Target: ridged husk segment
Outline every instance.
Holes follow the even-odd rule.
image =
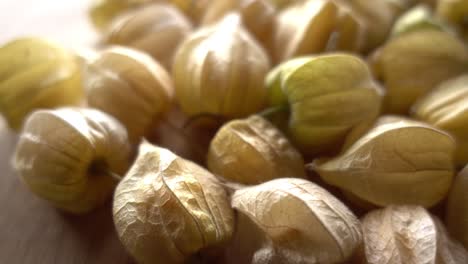
[[[304,153],[311,155],[315,155],[329,151],[340,149],[345,137],[351,131],[373,123],[380,111],[381,99],[381,93],[380,86],[373,80],[367,64],[356,56],[338,53],[311,57],[296,58],[278,66],[267,77],[266,82],[269,92],[269,99],[271,107],[285,107],[289,109],[289,119],[287,133],[293,143]]]
[[[245,184],[257,184],[278,178],[293,177],[305,178],[304,162],[300,154],[289,142],[285,135],[265,119],[259,116],[252,116],[246,119],[232,121],[224,125],[217,133],[210,145],[207,160],[208,167],[214,174],[219,175],[229,180]]]
[[[130,149],[125,128],[116,120],[110,116],[97,110],[76,108],[65,108],[56,110],[42,110],[34,112],[27,120],[18,142],[13,160],[13,168],[31,190],[40,197],[47,200],[55,206],[66,211],[77,214],[86,213],[101,205],[110,197],[117,182],[108,172],[120,175],[124,174],[128,168],[130,156]]]
[[[448,31],[449,29],[447,25],[433,16],[432,11],[429,6],[423,4],[414,7],[402,14],[395,22],[392,29],[391,36],[394,37],[410,32],[430,29],[444,31]]]
[[[232,236],[234,221],[233,211],[230,206],[227,194],[217,179],[210,173],[192,162],[178,157],[168,150],[145,143],[141,144],[138,158],[128,173],[119,184],[114,195],[113,213],[116,229],[120,239],[127,249],[139,263],[183,263],[192,255],[204,249],[218,246],[228,241]]]
[[[165,4],[152,4],[125,14],[114,21],[109,27],[105,41],[107,43],[128,46],[145,52],[149,54],[167,69],[171,69],[174,55],[179,45],[189,34],[192,30],[191,22],[175,7]]]
[[[437,17],[449,23],[457,28],[466,41],[468,40],[468,33],[467,22],[466,18],[468,15],[468,1],[464,0],[438,0],[436,8],[435,13]]]
[[[9,42],[0,48],[0,113],[4,115],[10,127],[16,130],[20,130],[25,119],[32,111],[42,108],[52,108],[69,105],[77,105],[83,98],[83,90],[81,82],[81,75],[77,59],[73,53],[55,44],[39,38],[22,38]]]
[[[404,9],[404,5],[395,1],[383,0],[367,1],[369,0],[334,0],[334,1],[351,9],[361,21],[363,21],[366,26],[366,32],[363,50],[368,52],[380,45],[386,40],[392,27],[393,23],[398,16]]]
[[[330,159],[321,159],[314,161],[312,166],[320,175],[323,180],[348,192],[365,201],[381,206],[385,206],[393,204],[414,204],[429,207],[434,205],[445,197],[451,185],[454,172],[454,159],[455,143],[451,136],[426,124],[398,117],[385,116],[379,119],[371,130],[338,156]]]
[[[418,206],[406,206],[390,206],[384,209],[376,210],[369,213],[362,219],[362,225],[364,241],[365,254],[365,259],[362,263],[375,264],[385,263],[392,264],[429,264],[433,263],[444,264],[459,264],[468,262],[468,254],[463,247],[449,236],[440,220],[433,216],[423,208]]]
[[[386,89],[386,96],[384,100],[384,109],[386,113],[406,114],[414,102],[444,81],[453,78],[466,72],[468,68],[468,51],[463,42],[449,33],[436,30],[427,29],[408,33],[392,39],[374,53],[370,61],[377,79],[382,81]]]
[[[334,2],[322,0],[310,0],[295,4],[285,9],[279,13],[274,26],[274,33],[272,43],[273,60],[276,62],[281,62],[298,56],[322,52],[326,47],[331,34],[333,32],[338,12],[338,8]]]
[[[282,263],[276,261],[283,258],[288,259],[288,263],[342,263],[351,257],[355,250],[360,245],[362,238],[359,220],[338,200],[325,190],[311,182],[301,179],[284,178],[271,181],[255,186],[239,190],[234,193],[232,200],[232,205],[239,213],[248,217],[263,231],[271,242],[254,254],[254,263]]]
[[[135,143],[145,136],[147,131],[155,120],[168,110],[172,100],[173,94],[173,85],[169,74],[162,66],[147,55],[141,52],[127,48],[119,47],[111,47],[101,52],[97,58],[86,67],[86,76],[85,83],[87,90],[87,97],[88,105],[101,110],[117,118],[128,130],[130,141]]]
[[[466,167],[456,176],[448,197],[446,211],[446,221],[448,229],[451,235],[457,239],[463,244],[466,249],[468,249],[468,191],[467,193],[468,186],[468,167]]]
[[[420,100],[416,104],[413,108],[413,116],[418,119],[428,123],[438,128],[448,132],[456,139],[457,149],[455,158],[457,166],[464,167],[468,162],[468,75],[464,75],[450,80],[443,83]]]
[[[173,71],[173,75],[176,91],[176,97],[183,111],[190,116],[205,114],[217,115],[227,119],[245,117],[260,110],[265,106],[266,92],[263,81],[270,67],[269,59],[262,47],[243,29],[239,16],[233,14],[226,17],[217,24],[200,30],[189,37],[181,46],[176,55]]]
[[[202,25],[208,25],[216,22],[222,19],[224,16],[230,12],[238,12],[246,29],[261,43],[266,47],[269,47],[273,29],[273,23],[276,15],[276,11],[273,5],[267,0],[219,0],[213,2],[207,9],[202,21]]]

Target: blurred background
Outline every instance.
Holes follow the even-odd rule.
[[[93,0],[27,0],[0,0],[0,17],[4,26],[0,31],[0,43],[2,44],[14,38],[25,36],[38,36],[45,37],[73,48],[92,43],[96,36],[95,32],[87,18],[87,9]]]

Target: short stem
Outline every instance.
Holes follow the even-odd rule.
[[[267,119],[268,119],[271,117],[272,117],[277,114],[287,112],[289,107],[288,105],[279,105],[281,106],[276,106],[268,108],[256,114]]]
[[[105,162],[101,161],[96,161],[90,166],[89,170],[88,170],[91,175],[104,175],[109,177],[119,182],[122,180],[123,176],[120,175],[114,172],[109,169]]]

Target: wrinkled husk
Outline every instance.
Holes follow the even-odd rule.
[[[95,108],[99,109],[115,117],[127,128],[131,143],[138,143],[142,137],[146,136],[148,130],[154,122],[164,114],[169,109],[173,95],[173,85],[169,73],[158,63],[146,54],[132,49],[120,47],[113,47],[105,50],[99,54],[99,56],[86,67],[86,74],[85,85],[87,89],[87,101],[89,106]]]
[[[74,108],[65,108],[56,110],[42,110],[35,112],[27,119],[16,149],[13,160],[13,168],[31,190],[40,197],[50,202],[55,206],[68,212],[77,214],[86,213],[101,205],[110,198],[117,181],[111,174],[123,175],[129,167],[130,149],[125,128],[116,120],[110,116],[97,110]]]
[[[301,263],[342,263],[349,259],[361,242],[362,235],[359,222],[353,214],[338,200],[325,190],[311,182],[301,179],[289,179],[285,178],[275,180],[259,185],[236,191],[232,199],[232,205],[241,214],[239,218],[246,217],[262,231],[248,232],[237,229],[246,236],[239,239],[240,243],[253,239],[252,243],[245,245],[236,245],[239,252],[250,253],[249,263],[261,264],[266,263],[288,263],[292,264]],[[264,241],[258,241],[258,233],[264,233]],[[247,246],[260,247],[253,251]],[[251,239],[249,235],[256,235]]]
[[[154,146],[144,142],[140,147],[139,155],[133,166],[117,187],[114,197],[113,211],[114,221],[119,238],[135,259],[140,263],[182,263],[201,251],[221,245],[229,240],[233,234],[234,217],[227,194],[216,177],[201,167],[187,160],[180,158],[168,150]]]
[[[313,162],[312,166],[326,182],[342,189],[365,201],[381,206],[396,204],[414,204],[429,207],[434,205],[445,197],[451,185],[454,172],[454,159],[455,143],[451,136],[442,131],[420,122],[413,121],[398,117],[387,117],[380,118],[372,129],[337,157],[329,159],[319,159]]]
[[[245,184],[257,184],[278,178],[293,177],[305,178],[304,162],[299,152],[291,145],[286,137],[275,127],[271,123],[259,116],[253,116],[246,119],[233,121],[224,125],[217,133],[210,145],[207,160],[208,167],[210,171],[229,180]]]

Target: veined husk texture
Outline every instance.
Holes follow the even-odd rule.
[[[384,209],[376,210],[369,213],[362,219],[362,225],[364,241],[365,261],[362,263],[375,264],[379,264],[383,263],[394,264],[456,264],[467,263],[468,259],[468,254],[464,248],[457,242],[450,237],[441,221],[423,208],[418,206],[406,206],[391,206]]]
[[[117,182],[108,172],[123,175],[129,167],[130,151],[126,130],[119,122],[110,116],[97,110],[76,108],[62,108],[55,110],[42,110],[34,112],[27,120],[19,139],[13,159],[13,167],[18,174],[30,189],[36,194],[61,209],[76,214],[88,212],[105,202],[111,195]]]
[[[226,17],[218,23],[207,28],[203,28],[189,37],[181,46],[176,55],[173,71],[173,75],[176,91],[176,97],[183,111],[191,116],[202,114],[218,115],[227,119],[245,117],[262,109],[266,102],[266,90],[263,81],[270,67],[269,58],[260,45],[245,30],[241,24],[240,17],[233,14]]]
[[[210,145],[207,160],[208,167],[210,171],[229,180],[245,184],[257,184],[278,178],[293,177],[305,178],[305,169],[303,159],[301,155],[290,143],[283,133],[280,131],[268,121],[260,116],[255,115],[245,119],[231,121],[223,126],[217,133]]]
[[[314,161],[312,166],[320,175],[323,180],[348,192],[365,201],[381,206],[396,204],[414,204],[429,207],[434,205],[445,197],[451,185],[454,172],[454,160],[455,142],[451,136],[444,132],[423,123],[399,117],[386,116],[380,118],[370,131],[336,157],[329,159],[325,158]]]
[[[201,167],[190,161],[182,159],[168,150],[154,146],[144,142],[140,147],[138,158],[130,170],[117,187],[114,197],[113,212],[115,225],[120,239],[127,249],[139,263],[183,263],[191,256],[206,248],[215,247],[228,241],[232,235],[234,223],[234,217],[227,194],[216,177]]]
[[[234,193],[232,200],[233,207],[242,215],[246,216],[262,230],[267,239],[263,245],[252,257],[252,263],[286,263],[281,261],[286,260],[290,263],[342,263],[349,259],[361,242],[362,238],[360,223],[348,208],[324,189],[313,183],[303,179],[291,178],[284,178],[271,181],[255,186],[239,190]],[[250,238],[244,236],[244,241]]]
[[[95,108],[99,109],[115,117],[127,128],[131,143],[139,142],[140,139],[145,136],[151,125],[169,109],[172,102],[173,94],[173,84],[169,74],[162,66],[146,54],[132,49],[121,47],[111,47],[101,52],[94,61],[90,62],[86,68],[86,78],[85,83],[87,90],[87,101],[89,106]]]
[[[379,114],[382,94],[380,86],[374,80],[366,63],[356,56],[338,53],[311,57],[301,57],[286,62],[278,66],[270,72],[266,80],[266,84],[268,88],[270,106],[287,108],[289,115],[287,134],[293,143],[304,153],[311,155],[315,155],[329,151],[340,149],[345,137],[353,130],[359,130],[372,124]]]

